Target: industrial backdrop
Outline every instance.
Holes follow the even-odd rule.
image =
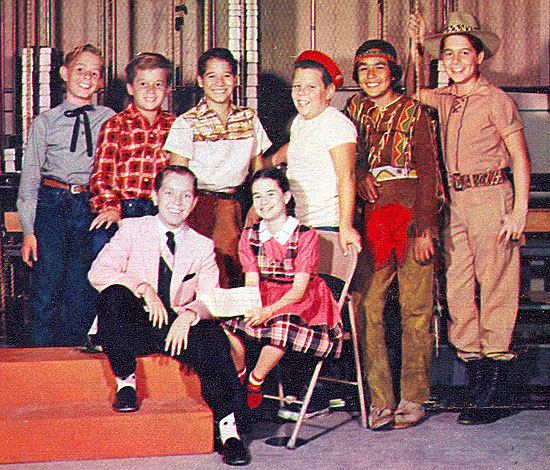
[[[499,53],[483,66],[484,73],[499,86],[543,87],[549,84],[549,58],[550,0],[192,0],[1,0],[1,43],[0,150],[3,158],[7,149],[20,149],[30,120],[34,114],[53,104],[57,96],[55,92],[56,53],[65,53],[74,46],[90,42],[103,49],[106,59],[106,86],[97,99],[117,110],[124,106],[124,67],[131,57],[140,51],[157,51],[173,60],[177,78],[172,99],[165,105],[177,114],[189,108],[196,99],[195,68],[198,55],[210,46],[229,47],[241,61],[241,84],[237,99],[251,107],[257,108],[268,122],[264,123],[276,140],[282,130],[279,118],[292,111],[286,98],[294,59],[303,49],[316,48],[334,57],[344,71],[346,87],[352,87],[351,73],[354,51],[366,39],[381,37],[395,44],[402,62],[408,57],[408,42],[405,36],[407,16],[413,8],[418,7],[428,22],[430,31],[439,30],[449,12],[460,9],[475,13],[483,26],[499,34],[504,40]],[[39,58],[49,54],[44,63]]]

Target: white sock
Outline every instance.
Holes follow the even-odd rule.
[[[219,422],[220,438],[223,444],[228,438],[234,437],[240,440],[237,430],[234,413],[231,413],[224,418]]]
[[[123,388],[129,386],[135,389],[136,387],[136,377],[135,373],[129,376],[125,377],[116,377],[117,387],[117,392]]]

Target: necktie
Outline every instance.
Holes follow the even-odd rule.
[[[170,251],[174,256],[175,253],[175,248],[176,246],[174,238],[174,233],[171,231],[167,231],[169,232],[166,232],[167,241],[166,242],[168,247]]]
[[[91,157],[93,156],[93,146],[91,130],[89,118],[86,111],[90,111],[94,109],[92,105],[86,105],[81,107],[63,112],[66,117],[75,117],[76,119],[74,124],[70,147],[70,152],[75,152],[76,150],[79,132],[80,124],[80,115],[82,115],[84,123],[86,140],[87,152],[88,156]]]
[[[161,254],[159,262],[158,285],[158,295],[167,310],[169,310],[171,306],[170,301],[170,286],[172,274],[172,271]],[[170,231],[166,232],[167,239],[166,243],[171,253],[175,255],[175,246],[174,233]]]

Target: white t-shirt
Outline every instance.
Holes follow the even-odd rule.
[[[303,223],[312,227],[330,226],[339,227],[339,209],[338,178],[333,163],[330,150],[344,143],[356,143],[357,134],[356,129],[352,122],[334,107],[328,107],[318,116],[308,121],[298,114],[291,125],[290,143],[287,152],[287,161],[288,165],[287,174],[296,203],[296,216]]]
[[[245,181],[252,158],[266,150],[272,145],[256,114],[252,119],[253,130],[253,137],[235,139],[227,138],[216,140],[195,140],[192,125],[185,114],[178,117],[173,124],[163,149],[176,154],[189,158],[189,169],[193,171],[198,178],[198,188],[212,191],[223,192],[231,192]]]

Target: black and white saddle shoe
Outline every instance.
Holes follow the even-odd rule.
[[[248,450],[241,440],[235,437],[232,437],[227,439],[223,445],[222,444],[220,450],[223,457],[223,462],[228,465],[237,466],[241,466],[248,465],[252,459]]]
[[[137,398],[137,394],[136,389],[130,386],[127,386],[122,388],[117,392],[115,400],[112,406],[115,411],[120,412],[132,412],[137,411],[139,407]]]

